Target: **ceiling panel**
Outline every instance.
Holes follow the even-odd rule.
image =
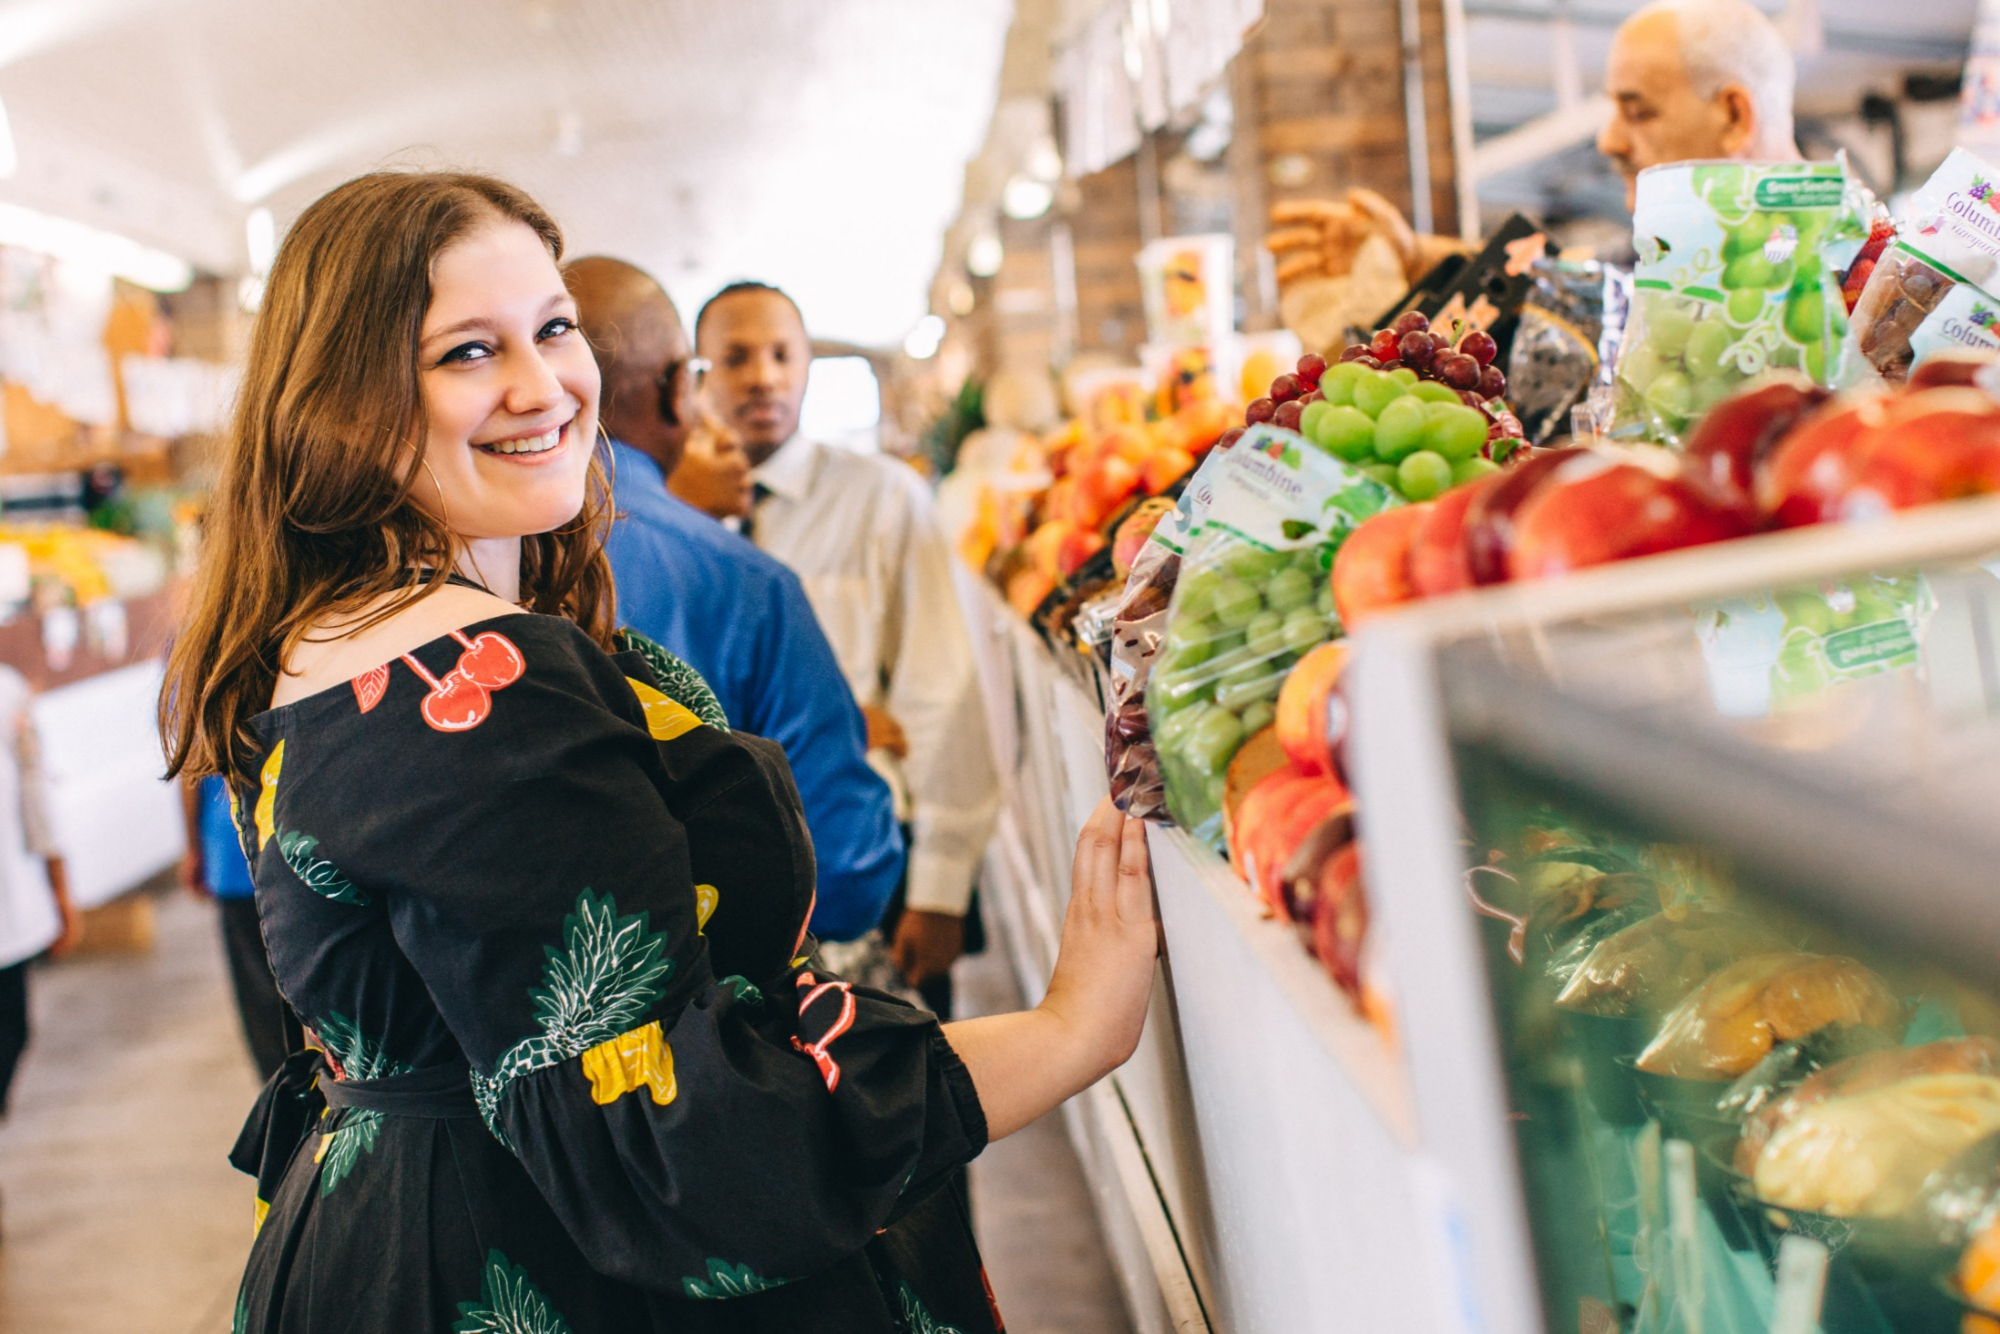
[[[792,287],[820,333],[874,343],[897,342],[920,314],[944,228],[957,209],[964,163],[977,149],[993,106],[1010,0],[232,0],[14,0],[0,5],[0,84],[23,160],[17,179],[0,184],[0,195],[120,228],[214,267],[243,265],[242,216],[261,202],[284,223],[326,187],[376,165],[464,165],[500,172],[534,191],[563,221],[575,251],[608,250],[652,268],[685,305],[732,277],[757,275]],[[134,169],[107,191],[105,166],[123,161]]]

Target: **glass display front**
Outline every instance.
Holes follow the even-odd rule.
[[[1790,1332],[2000,1334],[2000,1247],[2000,957],[1984,968],[1909,944],[1911,933],[1871,929],[1852,912],[1816,912],[1812,891],[1765,875],[1786,851],[1690,834],[1597,775],[1562,777],[1476,738],[1455,753],[1467,838],[1466,892],[1479,923],[1547,1329],[1570,1334]],[[2000,811],[2000,575],[1971,563],[1746,594],[1703,604],[1493,634],[1445,649],[1446,696],[1465,700],[1502,680],[1531,682],[1587,706],[1771,757],[1869,811],[1912,810],[1989,834]],[[1875,886],[1883,922],[1924,913],[1923,877],[1888,875]],[[1640,749],[1627,762],[1631,790],[1647,785],[1649,756]]]

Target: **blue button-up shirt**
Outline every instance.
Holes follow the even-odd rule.
[[[825,939],[849,940],[876,926],[903,870],[905,852],[886,783],[865,761],[865,723],[795,574],[777,561],[668,492],[660,466],[636,449],[613,441],[615,521],[607,547],[615,578],[620,621],[684,659],[708,681],[735,728],[779,742],[791,764],[816,854],[819,880],[811,930]]]

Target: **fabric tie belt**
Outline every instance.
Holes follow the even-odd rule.
[[[329,1107],[362,1109],[398,1116],[440,1120],[473,1119],[480,1115],[471,1090],[469,1068],[464,1065],[445,1065],[380,1078],[361,1080],[339,1080],[326,1071],[320,1078],[317,1086]]]

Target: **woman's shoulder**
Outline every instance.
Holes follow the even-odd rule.
[[[289,656],[270,705],[273,713],[347,695],[349,686],[365,699],[369,680],[386,680],[398,660],[423,676],[423,660],[455,647],[469,651],[476,640],[497,644],[494,651],[513,656],[525,650],[545,668],[558,664],[604,668],[610,665],[603,652],[577,624],[565,617],[531,613],[481,590],[453,585],[397,610],[374,624],[366,624],[371,613],[366,609],[345,620],[312,627]]]

